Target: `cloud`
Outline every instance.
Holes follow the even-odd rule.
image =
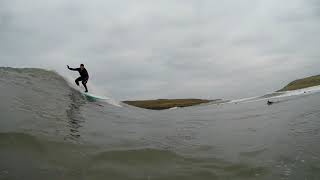
[[[274,0],[251,1],[247,0],[227,0],[222,2],[215,0],[174,0],[152,1],[142,0],[138,2],[132,1],[72,0],[68,1],[60,0],[51,1],[33,0],[28,1],[16,0],[1,0],[0,5],[0,66],[31,67],[39,67],[53,69],[66,76],[78,76],[65,70],[65,64],[76,66],[81,63],[85,63],[91,76],[90,83],[120,99],[169,98],[197,97],[212,98],[233,98],[260,95],[280,88],[288,82],[299,77],[317,74],[320,63],[318,59],[320,55],[317,47],[320,37],[316,35],[320,29],[319,3],[315,1],[291,0],[278,1]]]

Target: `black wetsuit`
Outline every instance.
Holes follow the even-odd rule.
[[[82,71],[81,68],[67,68],[70,70],[74,71],[78,71],[80,75],[80,77],[78,77],[75,81],[75,82],[79,87],[79,81],[82,81],[82,83],[86,90],[87,93],[88,91],[86,84],[87,83],[89,79],[89,75],[86,69],[84,67]]]

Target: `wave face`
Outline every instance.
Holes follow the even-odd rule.
[[[1,101],[0,105],[1,113],[1,118],[4,119],[4,123],[0,128],[3,131],[10,131],[15,130],[18,128],[24,131],[28,131],[32,132],[52,135],[53,134],[59,134],[59,131],[63,130],[65,126],[65,119],[72,119],[80,105],[86,102],[81,96],[81,94],[69,87],[67,82],[60,76],[54,72],[39,69],[25,68],[27,69],[0,68],[0,81]],[[42,128],[42,132],[38,130]]]
[[[194,107],[181,108],[164,111],[152,111],[129,107],[120,108],[104,102],[93,102],[85,98],[82,94],[70,87],[63,77],[54,72],[40,69],[28,69],[0,68],[0,179],[88,179],[92,180],[99,179],[201,179],[295,179],[320,179],[320,93],[296,93],[292,96],[287,94],[265,95],[257,101],[253,99],[245,99],[246,103],[229,103],[217,105],[213,104]],[[266,105],[264,98],[275,98],[277,102],[270,106]]]

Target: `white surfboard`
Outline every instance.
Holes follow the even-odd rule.
[[[110,98],[100,96],[89,93],[82,92],[83,95],[90,99],[97,100],[109,100]]]

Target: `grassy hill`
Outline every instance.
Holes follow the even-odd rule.
[[[130,101],[123,101],[123,103],[142,108],[156,110],[160,110],[169,109],[175,107],[184,107],[198,105],[204,103],[208,103],[214,101],[214,100],[193,99],[159,99],[157,100],[148,100]]]
[[[301,79],[296,80],[288,84],[288,85],[278,91],[287,91],[300,89],[314,86],[320,85],[320,75],[316,75],[318,76],[313,76]]]

